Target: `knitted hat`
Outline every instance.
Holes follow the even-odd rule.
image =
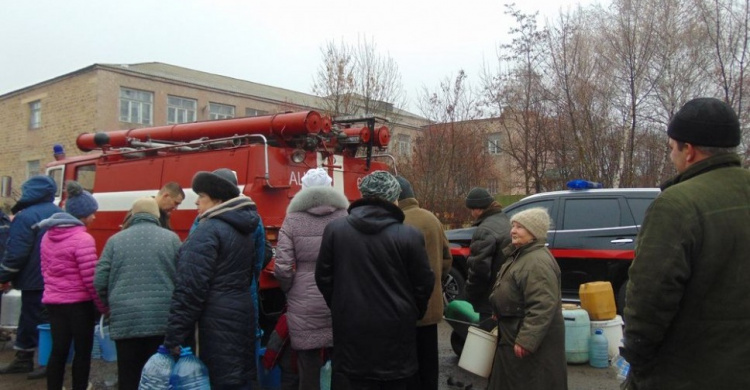
[[[301,178],[302,188],[312,187],[319,186],[331,186],[332,180],[324,168],[314,168],[307,171],[303,177]]]
[[[205,193],[211,198],[216,200],[225,201],[237,197],[240,193],[237,184],[237,180],[235,172],[226,168],[221,168],[212,172],[202,171],[197,172],[193,178],[192,183],[192,188],[195,193]]]
[[[740,126],[738,118],[732,107],[720,100],[713,98],[696,98],[686,103],[674,116],[668,126],[667,132],[669,137],[677,141],[690,143],[697,146],[718,147],[737,147],[740,142]]]
[[[160,217],[160,213],[158,205],[155,199],[151,197],[143,197],[134,201],[133,205],[132,203],[131,214],[134,215],[140,213],[147,213],[152,215],[158,218]]]
[[[541,207],[537,207],[524,210],[516,214],[511,217],[511,222],[516,222],[523,226],[530,233],[537,239],[545,239],[550,226],[550,218],[546,209]]]
[[[68,197],[65,203],[65,211],[79,219],[87,217],[95,213],[98,209],[98,203],[91,194],[87,191],[76,181],[68,181],[66,185],[66,189]]]
[[[359,189],[363,198],[373,197],[380,198],[392,202],[397,200],[401,190],[401,188],[397,180],[389,173],[385,171],[375,171],[364,177],[359,185]]]
[[[408,180],[401,176],[397,176],[396,179],[400,185],[401,191],[398,200],[401,200],[409,198],[415,198],[414,192],[412,186]]]
[[[475,187],[470,190],[465,200],[465,204],[467,208],[472,209],[485,209],[489,207],[495,200],[487,190],[483,188]]]

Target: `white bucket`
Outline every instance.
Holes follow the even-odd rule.
[[[608,343],[608,356],[611,361],[615,356],[619,355],[619,347],[623,345],[622,341],[623,337],[623,328],[622,330],[623,322],[621,316],[617,315],[614,319],[605,321],[590,321],[591,334],[593,335],[596,329],[602,329],[604,335],[607,339]]]
[[[485,378],[488,378],[491,372],[497,343],[497,336],[473,326],[468,328],[467,336],[461,356],[459,360],[458,366],[470,372]]]

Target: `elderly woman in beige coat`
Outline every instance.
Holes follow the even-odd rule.
[[[565,329],[562,311],[560,270],[556,261],[545,245],[550,219],[545,208],[532,208],[518,213],[511,217],[511,245],[505,249],[508,259],[501,268],[490,299],[493,311],[498,320],[499,340],[488,388],[492,390],[507,389],[537,389],[544,390],[567,389],[567,379],[565,349]]]

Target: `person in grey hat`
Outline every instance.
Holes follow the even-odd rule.
[[[397,180],[387,171],[375,171],[362,179],[359,188],[363,197],[348,206],[349,215],[332,221],[325,227],[315,270],[316,284],[332,313],[334,348],[332,362],[333,366],[332,387],[340,389],[355,389],[376,388],[402,390],[418,388],[414,383],[418,367],[416,343],[416,323],[425,314],[435,281],[429,262],[422,233],[413,227],[404,224],[404,213],[396,206],[401,189]]]
[[[466,300],[472,304],[475,312],[480,314],[480,326],[487,331],[495,326],[490,319],[492,312],[488,299],[494,285],[498,271],[506,259],[502,249],[511,244],[510,235],[510,222],[508,216],[503,212],[502,207],[486,189],[477,187],[471,189],[465,200],[466,206],[475,220],[472,225],[476,227],[470,245],[470,253],[467,263]]]
[[[630,363],[630,374],[626,386],[639,389],[750,389],[750,372],[746,369],[750,348],[750,285],[746,279],[749,267],[750,239],[750,171],[742,167],[742,159],[735,153],[741,139],[740,123],[732,107],[720,100],[711,98],[698,98],[689,101],[675,114],[668,126],[670,158],[678,173],[661,186],[662,191],[648,209],[637,239],[635,258],[630,267],[626,294],[624,344],[620,354]]]
[[[249,389],[251,373],[255,368],[256,311],[251,288],[256,275],[254,260],[258,250],[254,235],[260,222],[255,203],[250,198],[240,194],[235,173],[229,169],[223,168],[211,172],[203,171],[195,173],[192,182],[192,189],[198,196],[196,203],[199,213],[198,226],[191,232],[179,251],[175,287],[170,306],[164,345],[174,353],[179,354],[179,347],[188,343],[197,322],[199,331],[198,341],[199,356],[207,366],[212,388]]]
[[[509,258],[501,268],[489,299],[496,318],[499,334],[492,371],[487,389],[567,390],[567,371],[565,351],[565,324],[562,313],[561,272],[556,260],[546,247],[547,232],[550,226],[550,218],[545,208],[537,207],[520,211],[511,217],[511,244],[502,250]]]

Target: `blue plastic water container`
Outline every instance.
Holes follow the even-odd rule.
[[[592,367],[599,368],[605,368],[609,367],[608,344],[608,340],[601,329],[596,329],[595,333],[591,336],[589,352],[589,363]]]
[[[565,345],[566,359],[568,363],[586,363],[589,359],[590,320],[587,312],[579,307],[567,309],[563,307],[563,314],[565,325]]]

